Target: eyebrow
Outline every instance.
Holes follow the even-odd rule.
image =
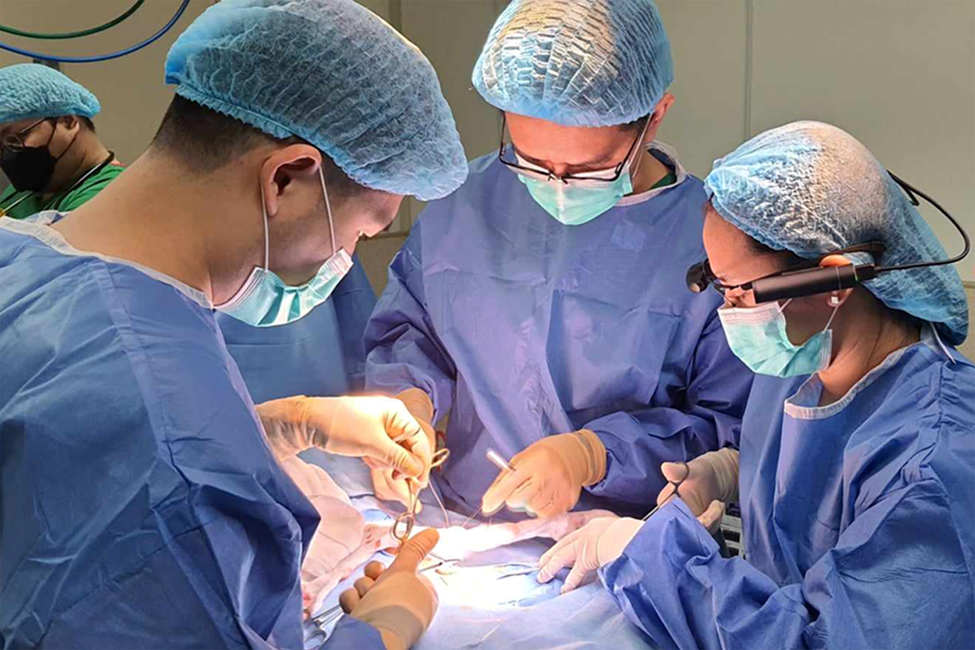
[[[614,155],[608,154],[601,158],[583,163],[567,164],[566,167],[577,172],[582,171],[597,171],[605,168],[605,165],[613,162]],[[520,156],[528,162],[543,168],[547,168],[545,162],[532,157],[523,152],[512,145]]]

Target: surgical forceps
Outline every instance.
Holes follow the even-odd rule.
[[[419,493],[419,489],[413,489],[417,486],[415,480],[407,477],[406,482],[410,489],[411,503],[407,511],[399,515],[394,522],[391,533],[394,538],[398,541],[400,550],[411,535],[415,524],[415,519]],[[435,452],[431,459],[431,470],[441,466],[446,462],[449,457],[450,453],[448,449],[444,448]]]

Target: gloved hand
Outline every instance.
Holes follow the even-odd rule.
[[[680,497],[699,520],[712,534],[719,528],[724,511],[724,504],[738,499],[739,451],[728,448],[724,448],[718,451],[706,453],[692,460],[685,465],[680,463],[662,463],[661,472],[668,481],[676,482],[683,478],[678,491]],[[667,483],[657,496],[657,504],[661,505],[674,496],[673,486]]]
[[[567,512],[578,502],[582,487],[593,485],[604,478],[606,467],[606,451],[604,445],[592,431],[581,430],[577,432],[548,436],[534,443],[511,459],[510,464],[514,467],[514,471],[503,470],[483,496],[482,507],[484,513],[491,514],[504,505],[514,509],[525,508],[531,514],[542,517],[549,517]]]
[[[384,397],[359,397],[313,398],[299,396],[266,402],[256,407],[264,427],[266,436],[273,451],[281,462],[309,448],[317,447],[336,455],[362,457],[371,467],[387,467],[417,479],[428,476],[433,451],[430,446],[428,437],[400,400]]]
[[[356,581],[353,589],[347,590],[340,595],[340,604],[345,612],[377,629],[380,633],[387,650],[407,650],[416,642],[431,623],[439,603],[435,588],[425,577],[417,574],[419,565],[440,539],[435,529],[426,529],[406,542],[387,570],[378,562],[369,563],[365,569],[366,576]]]
[[[395,397],[402,402],[421,427],[429,442],[431,453],[436,450],[436,433],[432,423],[434,412],[433,403],[425,392],[415,387],[402,392]],[[408,507],[411,501],[410,489],[406,478],[391,468],[371,467],[370,471],[375,495],[382,500],[398,501]],[[418,481],[420,487],[427,486],[429,476],[427,471]],[[421,512],[423,505],[418,501],[416,512]]]
[[[566,593],[578,587],[590,573],[620,557],[626,547],[640,529],[644,522],[636,519],[612,516],[594,519],[581,528],[567,536],[557,543],[540,558],[539,564],[540,568],[537,578],[538,582],[545,583],[549,581],[564,567],[571,566],[572,568],[560,592]]]

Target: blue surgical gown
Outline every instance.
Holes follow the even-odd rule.
[[[821,385],[815,376],[807,381],[758,377],[743,420],[740,453],[740,492],[746,558],[721,559],[716,545],[680,500],[670,503],[655,514],[629,544],[621,558],[601,569],[602,578],[626,616],[663,648],[973,648],[975,639],[975,366],[952,350],[953,363],[930,336],[926,340],[898,352],[860,381],[841,402],[818,408]]]
[[[327,301],[299,320],[287,325],[262,328],[252,327],[226,314],[217,313],[217,320],[231,355],[237,364],[255,403],[297,395],[322,396],[342,395],[363,390],[365,361],[363,335],[366,324],[376,302],[375,294],[358,259],[354,257],[354,265]]]
[[[50,227],[3,218],[0,227],[0,558],[0,647],[100,648],[298,648],[302,646],[299,566],[319,519],[315,509],[281,470],[266,443],[245,385],[223,342],[205,296],[185,286],[123,263],[76,253]],[[357,627],[358,647],[382,647],[377,631],[351,620],[343,623],[344,636]]]
[[[685,269],[706,256],[701,241],[706,198],[700,181],[686,174],[672,155],[656,147],[652,153],[677,171],[677,184],[630,198],[587,224],[569,228],[537,206],[520,180],[492,154],[472,162],[469,180],[454,195],[428,205],[389,268],[389,282],[366,329],[367,388],[394,394],[414,386],[431,395],[438,418],[449,412],[447,440],[452,454],[437,482],[456,507],[473,511],[498,471],[484,456],[491,446],[507,458],[545,436],[589,428],[599,436],[607,449],[607,476],[584,493],[579,507],[606,507],[629,513],[645,512],[662,486],[661,460],[685,460],[733,440],[753,376],[730,352],[715,311],[721,299],[716,295],[694,296],[685,287]]]

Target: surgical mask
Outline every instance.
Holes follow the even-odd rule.
[[[642,160],[642,144],[651,121],[648,117],[626,160],[615,181],[601,180],[616,177],[616,169],[605,170],[576,174],[574,179],[560,179],[540,168],[536,168],[543,174],[547,174],[547,178],[537,178],[519,174],[519,179],[524,183],[535,202],[553,217],[564,225],[573,226],[581,225],[589,222],[616,206],[623,197],[633,192],[631,169],[633,160]],[[531,168],[536,167],[518,155],[520,166]]]
[[[545,180],[519,175],[519,179],[524,183],[535,202],[553,217],[565,225],[572,226],[585,224],[611,209],[625,196],[634,190],[628,165],[615,181],[602,183],[597,187],[590,185],[580,185],[578,181],[553,178]]]
[[[791,300],[780,306],[774,302],[751,308],[721,308],[718,312],[729,345],[734,354],[754,372],[758,374],[780,377],[790,377],[813,374],[828,367],[832,356],[832,331],[830,327],[839,307],[834,309],[824,329],[799,346],[792,344],[788,337],[784,310]]]
[[[17,192],[25,191],[38,192],[45,190],[53,176],[58,159],[51,155],[48,145],[37,147],[27,147],[18,151],[12,151],[5,148],[0,155],[0,167]]]
[[[344,248],[335,251],[335,237],[331,210],[323,173],[320,167],[319,172],[325,201],[333,254],[320,268],[310,281],[300,286],[289,286],[268,268],[269,260],[268,218],[262,188],[261,197],[264,225],[265,258],[263,267],[255,267],[247,280],[233,298],[215,308],[247,324],[257,327],[267,327],[283,325],[299,320],[328,299],[341,280],[353,266],[353,261]]]

